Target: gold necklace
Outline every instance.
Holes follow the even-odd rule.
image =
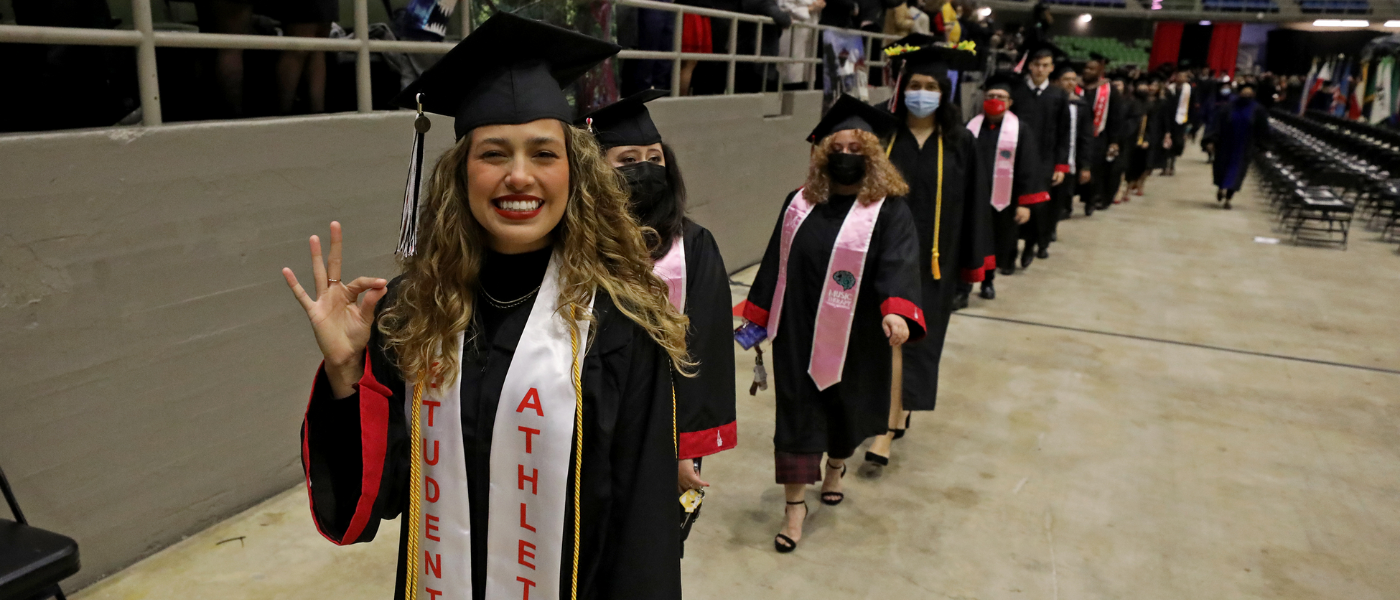
[[[499,309],[505,309],[514,307],[523,303],[529,299],[541,289],[541,286],[538,286],[523,296],[517,299],[509,301],[500,301],[491,296],[483,286],[481,290],[483,294],[491,305]]]

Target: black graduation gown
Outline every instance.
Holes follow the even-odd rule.
[[[1099,86],[1108,85],[1110,90],[1107,113],[1104,117],[1104,130],[1096,134],[1093,122],[1094,103],[1098,92],[1098,86],[1084,89],[1083,97],[1087,107],[1086,116],[1090,143],[1086,144],[1083,163],[1080,168],[1088,168],[1091,172],[1091,183],[1080,191],[1083,197],[1095,199],[1101,203],[1105,200],[1105,195],[1116,193],[1116,184],[1110,188],[1113,164],[1120,160],[1109,161],[1107,155],[1110,144],[1117,144],[1122,140],[1124,127],[1123,123],[1126,98],[1113,89],[1108,79],[1101,79]],[[1120,143],[1120,153],[1124,149]]]
[[[1070,168],[1061,184],[1053,187],[1051,191],[1056,209],[1056,222],[1051,231],[1056,229],[1061,215],[1073,209],[1073,196],[1080,189],[1079,176],[1081,170],[1088,168],[1085,162],[1087,153],[1086,149],[1091,142],[1092,132],[1092,124],[1091,109],[1082,97],[1076,95],[1070,97],[1067,106],[1072,115],[1071,123],[1073,143],[1072,148],[1067,154],[1067,163]]]
[[[683,239],[687,275],[685,311],[691,322],[687,334],[687,348],[692,359],[698,363],[696,377],[675,377],[679,459],[699,458],[735,447],[737,441],[736,422],[735,360],[729,279],[718,245],[708,230],[686,219]]]
[[[910,193],[905,199],[913,219],[918,238],[918,269],[928,334],[925,339],[904,345],[902,398],[904,410],[933,410],[936,403],[940,361],[958,282],[964,274],[981,279],[991,244],[989,223],[974,221],[976,213],[966,208],[975,196],[976,155],[972,134],[963,127],[951,132],[944,141],[944,164],[941,211],[937,209],[938,169],[938,138],[931,134],[921,149],[908,127],[899,127],[889,158],[910,186]],[[935,280],[931,271],[935,216],[939,224],[938,238],[940,278]]]
[[[817,311],[831,254],[841,225],[855,201],[854,196],[837,196],[813,209],[794,236],[790,250],[785,297],[778,338],[771,341],[776,399],[775,449],[779,452],[805,454],[828,452],[842,454],[854,450],[864,439],[887,432],[890,403],[891,352],[881,324],[886,314],[900,314],[910,327],[910,340],[922,339],[926,334],[916,264],[918,243],[911,215],[903,200],[889,197],[881,206],[865,261],[841,382],[820,392],[808,373]],[[739,314],[758,325],[766,326],[777,282],[783,215],[796,192],[787,195],[747,300],[739,308]]]
[[[1139,142],[1146,141],[1147,129],[1150,118],[1151,101],[1132,96],[1128,98],[1124,119],[1124,136],[1120,144],[1122,155],[1114,164],[1128,180],[1133,180],[1145,172],[1150,148],[1142,148]],[[1119,181],[1115,176],[1114,181]]]
[[[674,599],[681,597],[675,478],[674,420],[668,355],[641,328],[620,313],[604,291],[595,297],[595,323],[582,374],[584,439],[579,597],[594,600],[622,598]],[[353,397],[335,400],[323,368],[317,375],[302,430],[303,456],[314,520],[321,533],[337,545],[373,541],[381,519],[392,519],[407,511],[410,443],[404,411],[405,383],[383,348],[383,340],[376,327],[370,340],[366,372]],[[484,598],[490,449],[497,404],[516,344],[523,333],[533,301],[499,313],[490,347],[482,340],[464,352],[461,374],[463,432],[471,514],[471,547],[474,597]],[[403,599],[406,539],[412,533],[405,518],[400,533],[395,599]],[[563,566],[572,564],[573,502],[566,502]],[[561,589],[569,590],[572,568],[561,568]],[[379,304],[381,308],[392,301],[395,285]],[[575,486],[572,468],[568,490]],[[368,484],[377,475],[379,486]]]
[[[1164,121],[1168,134],[1172,140],[1172,147],[1167,153],[1168,157],[1180,157],[1184,152],[1186,132],[1190,122],[1190,104],[1195,101],[1194,97],[1196,90],[1189,84],[1179,84],[1181,88],[1168,94],[1164,99],[1163,112],[1166,113]],[[1184,90],[1189,90],[1192,94],[1187,98],[1188,106],[1186,113],[1188,120],[1184,123],[1176,123],[1176,112]]]
[[[1014,85],[1011,93],[1012,103],[1010,109],[1021,121],[1022,125],[1034,131],[1037,144],[1037,158],[1034,176],[1035,180],[1043,180],[1047,190],[1054,172],[1068,170],[1067,158],[1069,149],[1070,123],[1068,108],[1069,96],[1064,90],[1048,82],[1046,88],[1037,94],[1027,78]]]
[[[975,188],[973,211],[979,213],[974,218],[991,224],[994,247],[995,266],[1004,267],[1015,266],[1019,233],[1015,217],[1017,207],[1042,202],[1049,196],[1046,187],[1048,180],[1042,182],[1035,180],[1037,157],[1036,132],[1023,124],[1019,129],[1012,183],[1010,203],[1004,210],[997,211],[991,204],[997,149],[997,141],[1000,134],[1000,125],[995,125],[985,118],[975,144],[977,158],[974,182]],[[990,277],[992,264],[987,264]]]
[[[1213,143],[1215,147],[1213,166],[1213,182],[1219,188],[1237,191],[1241,187],[1248,169],[1260,144],[1266,143],[1270,135],[1268,111],[1256,102],[1251,102],[1249,106],[1241,106],[1232,101],[1219,104],[1203,139],[1203,144]]]

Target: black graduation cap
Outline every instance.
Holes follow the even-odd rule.
[[[1077,73],[1081,70],[1075,68],[1073,64],[1067,63],[1066,64],[1062,64],[1055,68],[1051,75],[1051,79],[1058,79],[1064,76],[1068,72],[1073,72]]]
[[[574,112],[562,90],[593,67],[617,53],[620,46],[569,30],[500,11],[461,41],[437,63],[401,92],[394,103],[405,108],[417,108],[417,97],[421,92],[423,111],[453,116],[455,133],[459,139],[473,128],[487,125],[518,124],[549,118],[572,122]]]
[[[1002,71],[989,76],[985,81],[983,85],[983,90],[1002,89],[1010,92],[1017,83],[1025,77],[1009,71]]]
[[[1110,62],[1107,56],[1097,52],[1089,52],[1090,60],[1099,62],[1106,66]]]
[[[576,124],[581,127],[589,126],[604,149],[620,146],[644,146],[661,143],[662,137],[651,119],[645,103],[670,95],[670,91],[650,89],[640,92],[579,118]]]
[[[891,114],[866,104],[853,96],[843,94],[832,106],[820,122],[807,138],[808,143],[816,143],[837,132],[853,129],[869,132],[881,139],[888,139],[895,131],[899,124],[898,120]]]
[[[896,44],[893,48],[905,50],[890,57],[900,64],[905,75],[921,74],[945,81],[949,70],[958,71],[976,68],[976,53],[971,50],[960,49],[939,44],[932,43],[918,46],[911,44],[904,46]],[[912,35],[904,39],[910,39]]]
[[[1028,61],[1039,52],[1048,51],[1052,57],[1052,61],[1057,64],[1061,63],[1068,60],[1068,54],[1056,45],[1047,41],[1043,41],[1032,45],[1026,49],[1026,60]]]

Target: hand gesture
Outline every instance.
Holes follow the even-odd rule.
[[[902,316],[895,314],[889,314],[884,317],[882,324],[885,335],[889,338],[891,347],[902,345],[909,338],[909,330],[907,324]]]
[[[1064,181],[1065,177],[1065,173],[1060,171],[1055,171],[1052,175],[1051,186],[1058,186]]]
[[[1091,181],[1091,171],[1087,169],[1080,170],[1079,181],[1080,185],[1087,184]]]
[[[1029,207],[1021,206],[1017,206],[1014,218],[1015,223],[1019,225],[1024,224],[1029,221],[1031,215],[1031,211]]]
[[[678,461],[678,493],[682,494],[691,489],[698,490],[711,485],[701,479],[695,468],[693,459],[682,459]]]
[[[348,284],[340,282],[342,261],[342,232],[339,222],[331,222],[331,244],[328,262],[323,263],[320,240],[314,235],[309,238],[316,297],[314,301],[300,284],[290,268],[284,268],[282,272],[290,289],[308,315],[317,343],[325,359],[327,373],[337,398],[349,396],[362,371],[362,357],[369,340],[376,304],[387,293],[387,280],[361,276]],[[357,299],[363,292],[364,298],[357,303]]]

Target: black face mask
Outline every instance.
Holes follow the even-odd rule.
[[[629,164],[619,168],[626,178],[630,188],[630,201],[634,211],[639,215],[648,214],[658,203],[669,195],[670,189],[665,166],[654,162],[644,161],[636,163]]]
[[[830,153],[826,169],[833,182],[842,185],[853,185],[860,182],[864,178],[866,171],[866,163],[864,155],[841,153]]]

